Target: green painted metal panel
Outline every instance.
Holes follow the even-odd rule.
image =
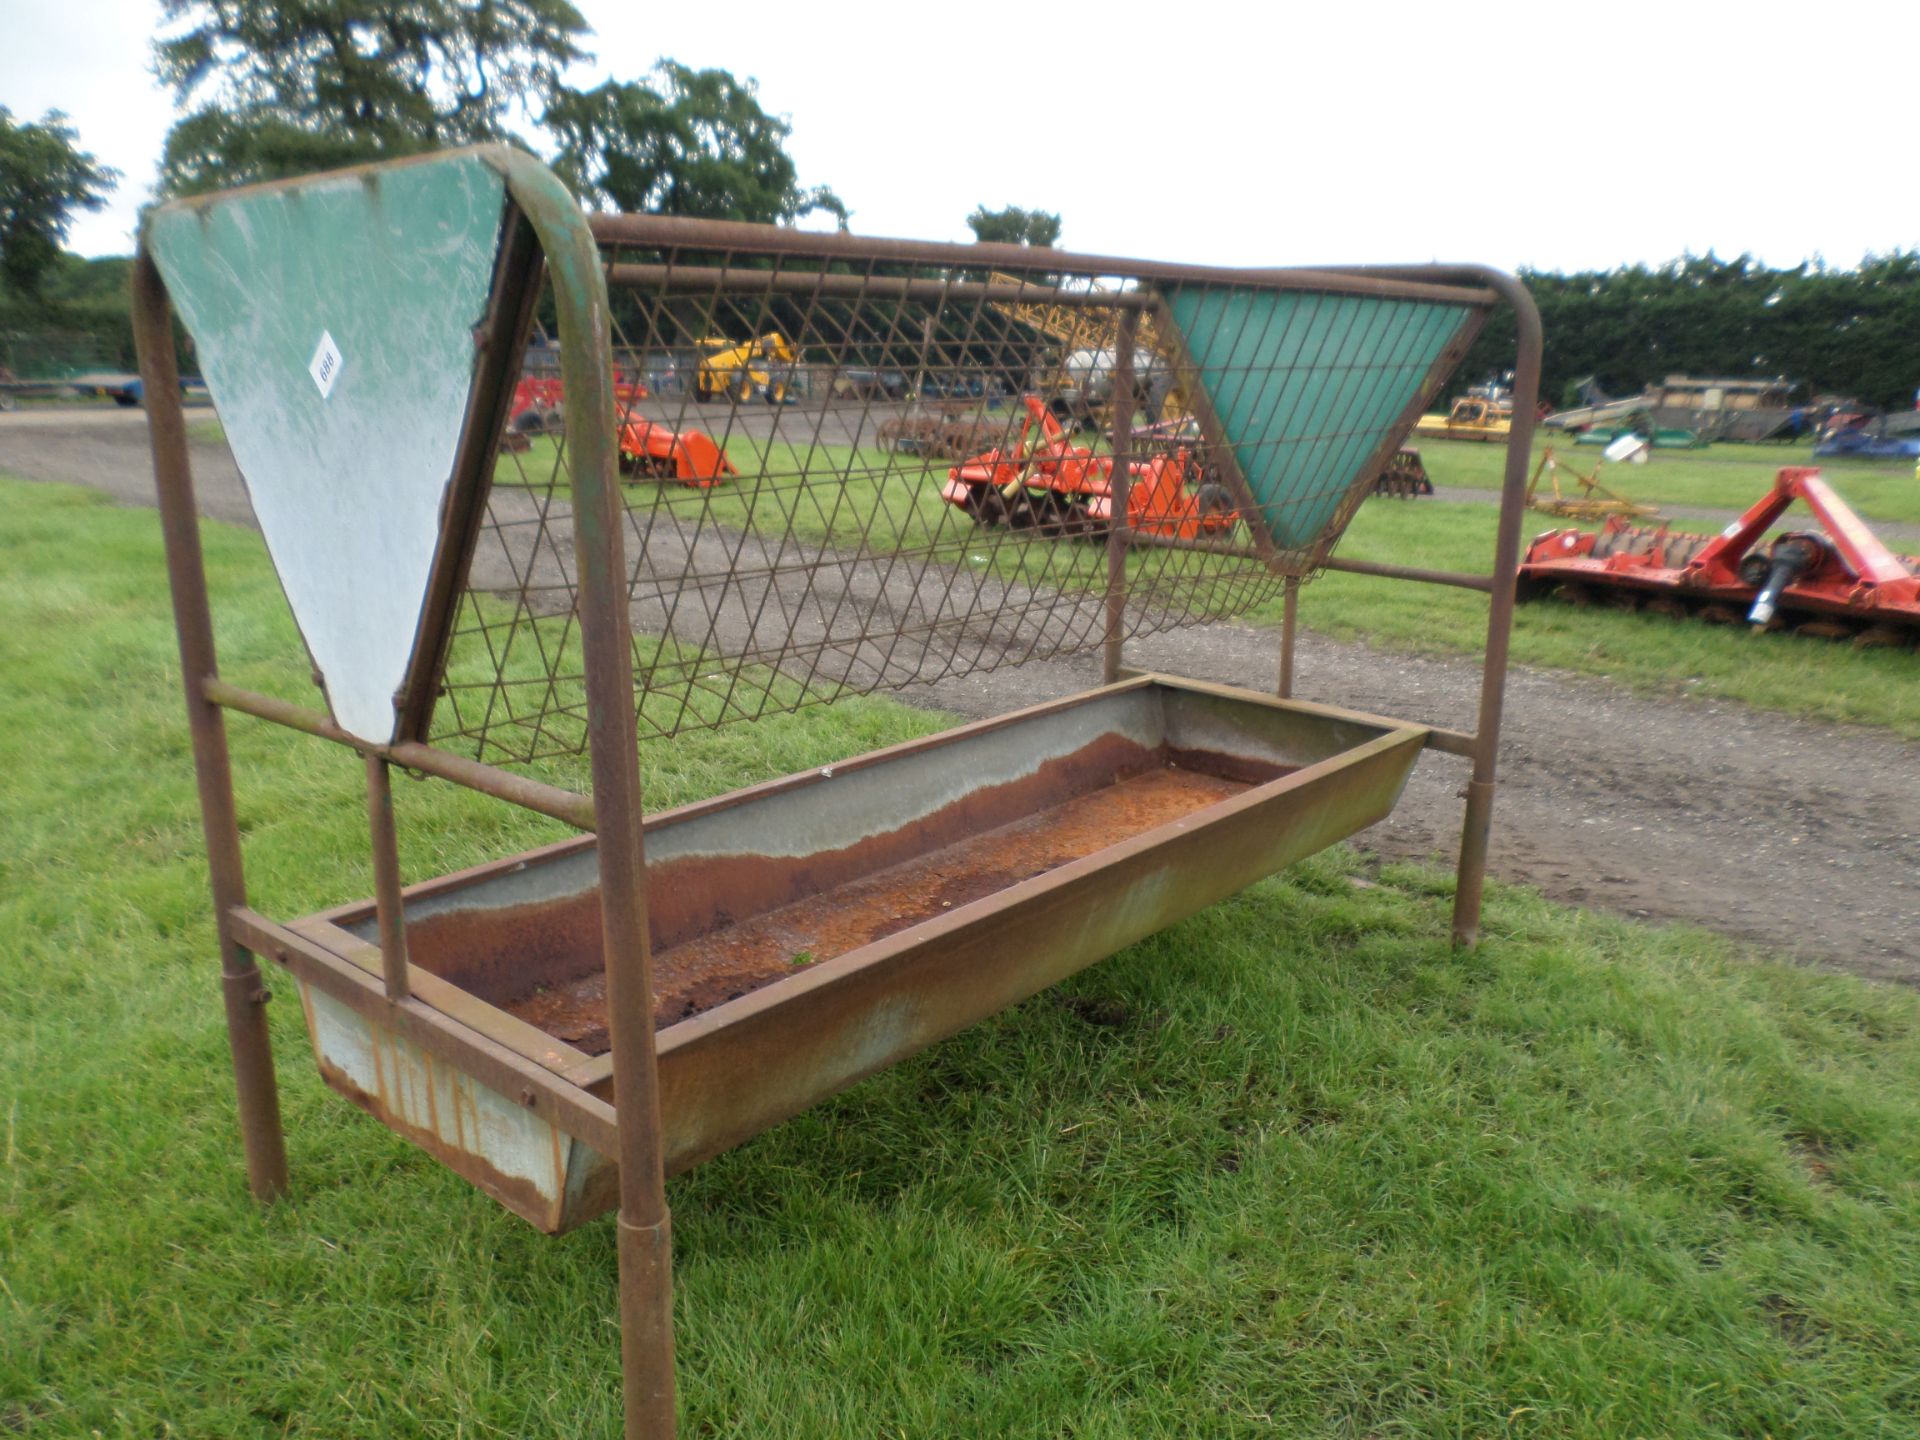
[[[171,204],[150,215],[143,236],[189,333],[271,554],[338,724],[358,737],[384,743],[395,735],[394,697],[412,658],[475,366],[474,329],[486,312],[505,208],[505,179],[481,152],[456,152],[431,159]]]
[[[1424,301],[1187,284],[1167,289],[1164,299],[1277,546],[1310,548],[1351,511],[1342,504],[1366,480],[1361,468],[1418,396],[1434,363],[1471,317],[1470,307]]]

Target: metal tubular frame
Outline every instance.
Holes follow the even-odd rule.
[[[1103,647],[1103,681],[1110,684],[1118,680],[1123,663],[1126,562],[1130,539],[1131,425],[1134,408],[1134,357],[1138,320],[1137,310],[1122,310],[1116,330],[1113,385],[1113,419],[1110,431],[1111,463],[1111,511],[1106,543],[1107,559],[1106,632]]]
[[[368,811],[382,967],[387,997],[395,1002],[406,999],[411,993],[408,973],[407,944],[402,895],[403,883],[400,867],[389,763],[375,753],[365,755]]]
[[[613,439],[603,418],[616,409],[602,243],[674,234],[691,248],[762,254],[842,255],[868,262],[1031,265],[1032,255],[1013,247],[957,247],[821,236],[705,222],[583,216],[559,182],[529,157],[493,151],[512,205],[501,267],[521,267],[521,290],[497,282],[461,464],[486,467],[509,373],[499,351],[525,335],[541,265],[556,301],[566,406],[593,794],[586,798],[428,746],[417,694],[399,739],[383,747],[354,739],[320,714],[221,682],[217,670],[165,285],[143,245],[133,273],[134,315],[215,911],[228,1030],[251,1192],[265,1202],[287,1192],[287,1171],[257,952],[433,1052],[458,1056],[530,1108],[619,1161],[618,1245],[626,1436],[665,1440],[675,1432],[670,1226],[665,1190],[636,720],[625,528]],[[452,1015],[445,982],[407,966],[389,766],[421,770],[596,832],[610,1035],[612,1106]],[[231,708],[346,745],[363,754],[381,939],[378,965],[349,958],[248,909],[222,709]],[[1455,940],[1470,945],[1478,934],[1540,352],[1539,318],[1524,290],[1508,276],[1468,266],[1253,272],[1127,263],[1126,273],[1142,278],[1239,283],[1276,275],[1297,289],[1509,304],[1518,319],[1519,359],[1493,574],[1479,577],[1322,558],[1331,569],[1489,591],[1491,600],[1478,719],[1472,735],[1435,729],[1427,746],[1471,757],[1453,922]],[[1117,410],[1111,438],[1119,480],[1108,542],[1104,671],[1109,682],[1122,677],[1127,552],[1140,541],[1126,526],[1128,434]],[[1286,586],[1278,691],[1292,693],[1299,584]],[[1133,393],[1132,345],[1121,345],[1117,391]],[[1140,305],[1122,303],[1122,339],[1130,339]],[[897,281],[903,296],[928,282]]]
[[[257,1200],[272,1201],[288,1192],[289,1180],[271,1044],[264,1007],[270,996],[254,958],[235,935],[231,914],[246,903],[241,843],[222,711],[202,690],[202,683],[217,677],[217,665],[168,300],[157,269],[143,251],[136,261],[132,279],[133,321],[149,421],[158,503],[174,609],[220,955],[223,996],[250,1187]]]

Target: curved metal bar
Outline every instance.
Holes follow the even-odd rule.
[[[602,926],[619,1150],[618,1243],[625,1433],[629,1440],[672,1440],[675,1418],[669,1215],[665,1199],[637,747],[630,619],[625,590],[624,511],[618,491],[615,436],[605,417],[616,413],[607,289],[599,248],[574,198],[548,169],[532,157],[501,147],[488,154],[542,245],[556,305],[566,406],[566,435],[573,489],[574,536],[602,902]]]
[[[698,251],[943,266],[1115,276],[1163,283],[1225,284],[1270,283],[1278,277],[1293,289],[1486,306],[1496,299],[1484,285],[1450,283],[1437,275],[1409,277],[1360,267],[1250,270],[1245,268],[1172,264],[995,243],[964,244],[811,232],[767,225],[640,214],[594,214],[587,222],[596,241],[603,246],[638,245]]]

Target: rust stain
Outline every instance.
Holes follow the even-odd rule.
[[[601,910],[597,889],[576,896],[497,907],[451,910],[409,921],[407,933],[409,961],[486,1001],[523,993],[537,985],[564,982],[601,965]]]
[[[387,1127],[407,1139],[544,1232],[558,1233],[572,1217],[563,1217],[560,1197],[544,1194],[536,1184],[524,1178],[506,1174],[478,1154],[450,1142],[433,1131],[408,1122],[386,1092],[385,1081],[380,1082],[380,1093],[369,1093],[333,1063],[321,1057],[318,1064],[325,1083]]]
[[[1101,734],[1072,753],[1046,761],[1027,777],[992,785],[982,785],[931,814],[863,838],[851,845],[801,856],[734,855],[720,859],[696,858],[649,866],[651,936],[656,951],[667,950],[726,925],[762,915],[909,860],[927,856],[970,835],[1011,824],[1120,779],[1164,767],[1165,752],[1114,734]],[[805,805],[805,791],[779,802]]]
[[[655,953],[951,844],[964,836],[1007,824],[1121,777],[1165,766],[1168,754],[1112,734],[1099,736],[1072,754],[1044,762],[1031,777],[974,790],[933,814],[842,848],[795,857],[748,855],[691,858],[649,865],[649,935]],[[509,906],[451,909],[409,921],[409,961],[484,1000],[508,1008],[544,989],[570,986],[597,977],[602,967],[600,906],[597,891]],[[1191,768],[1212,769],[1232,758],[1209,756]],[[554,1030],[555,1037],[592,1049],[581,1038]],[[804,794],[777,802],[805,804]]]
[[[1060,799],[1042,811],[955,838],[928,853],[859,875],[776,908],[663,948],[654,954],[655,1025],[668,1026],[813,964],[843,954],[1245,791],[1254,781],[1161,763],[1157,768],[1125,775],[1105,787]],[[608,1049],[604,975],[598,969],[570,983],[548,986],[502,1007],[519,1018],[592,1054]]]
[[[1119,735],[1100,735],[1070,755],[1052,757],[1025,779],[984,786],[925,817],[839,849],[795,856],[702,856],[649,865],[649,938],[656,952],[802,899],[941,847],[965,835],[1003,825],[1115,779],[1166,766],[1167,755]],[[493,1005],[521,999],[540,988],[573,984],[601,968],[601,910],[598,890],[567,897],[480,908],[452,908],[407,923],[407,959]]]

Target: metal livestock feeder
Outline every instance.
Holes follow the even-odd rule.
[[[534,159],[485,147],[172,203],[146,218],[135,276],[136,320],[222,960],[225,1001],[251,1188],[268,1201],[289,1187],[257,956],[292,974],[325,1081],[545,1231],[616,1208],[627,1434],[669,1436],[675,1423],[666,1177],[1388,814],[1422,749],[1470,759],[1453,927],[1461,944],[1477,934],[1539,347],[1537,315],[1513,281],[1484,269],[1227,270],[988,246],[925,244],[662,217],[587,215]],[[1105,683],[1074,696],[643,819],[637,741],[1022,662],[1097,653]],[[1479,577],[1340,561],[1332,552],[1348,521],[1498,303],[1517,316],[1515,409],[1493,573]],[[1478,726],[1466,734],[1291,699],[1298,586],[1326,567],[1476,589],[1492,597]],[[224,726],[234,710],[346,746],[364,758],[374,899],[294,921],[249,907]],[[175,312],[192,338],[321,692],[309,706],[239,688],[218,675],[171,337]],[[395,765],[569,822],[580,837],[459,874],[403,885],[389,783]],[[1125,669],[1128,639],[1276,602],[1283,606],[1278,686],[1243,690]],[[501,444],[530,336],[558,332],[565,433]],[[1019,415],[1071,353],[1106,397],[1091,435],[1021,429]],[[928,406],[997,444],[973,470],[881,441]],[[645,466],[633,429],[711,438],[733,473]],[[663,383],[725,342],[750,359],[736,373]],[[1038,313],[1087,316],[1091,345]]]

